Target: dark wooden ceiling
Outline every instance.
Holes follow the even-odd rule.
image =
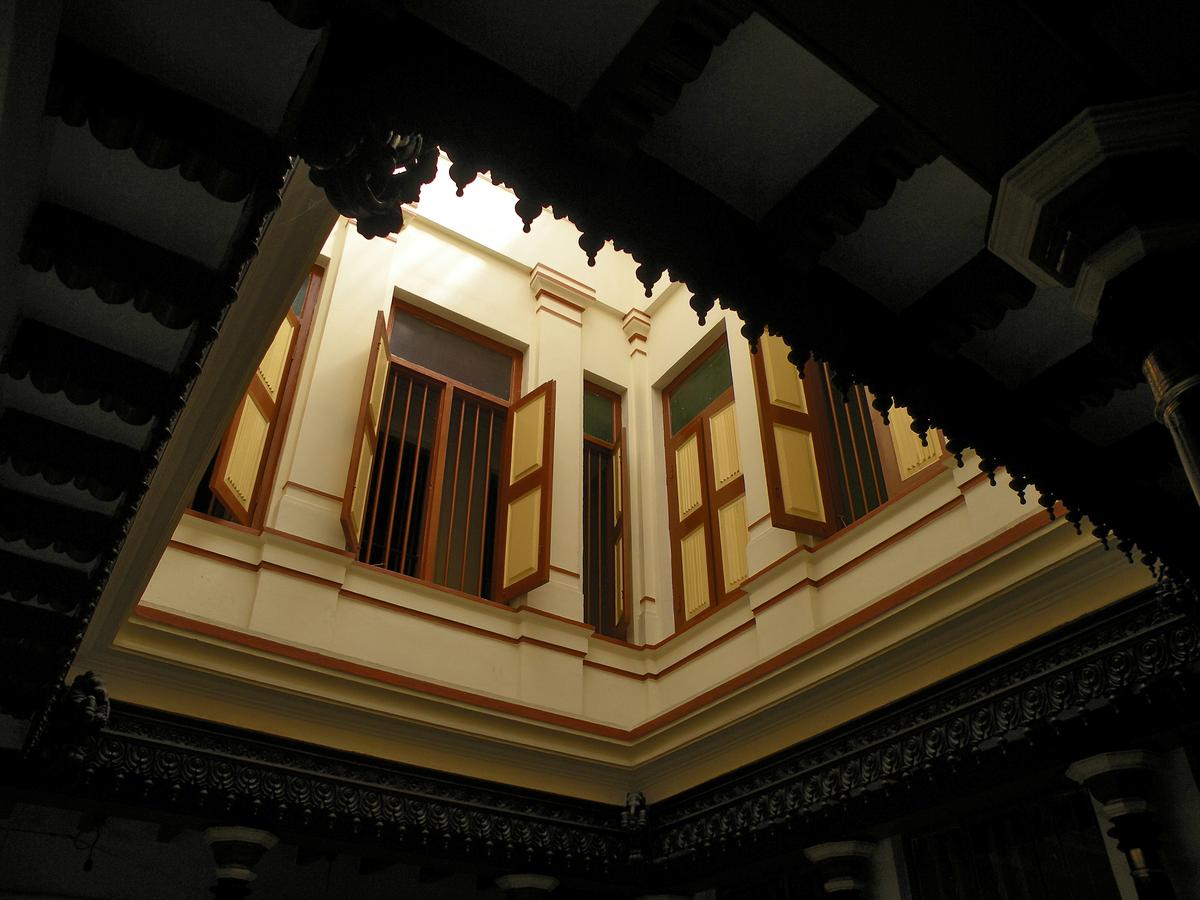
[[[813,352],[831,363],[841,380],[868,384],[881,403],[907,405],[919,427],[940,426],[957,449],[973,448],[1018,491],[1036,483],[1044,501],[1126,551],[1188,567],[1198,516],[1162,427],[1153,422],[1137,356],[1155,334],[1196,324],[1162,304],[1089,334],[1053,292],[1041,291],[983,246],[989,202],[1003,174],[1087,105],[1190,89],[1196,85],[1196,7],[1182,2],[1067,4],[1049,12],[1017,0],[989,4],[676,0],[627,5],[581,4],[572,17],[543,3],[496,5],[277,0],[227,3],[63,4],[61,15],[24,13],[23,80],[7,80],[0,161],[22,179],[10,192],[0,251],[17,302],[0,319],[0,640],[9,660],[0,673],[0,713],[34,721],[58,690],[157,464],[297,153],[327,182],[360,188],[339,194],[364,228],[393,220],[357,202],[372,170],[389,133],[418,133],[450,154],[460,185],[482,170],[515,189],[517,214],[528,222],[547,209],[579,226],[581,253],[594,254],[606,240],[634,254],[647,289],[665,273],[689,286],[701,317],[717,301],[738,311],[752,340],[766,327],[786,337],[800,359]],[[877,287],[898,264],[937,278],[921,289]],[[1133,272],[1123,282],[1128,296],[1144,285]]]

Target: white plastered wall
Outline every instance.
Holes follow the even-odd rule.
[[[147,657],[169,632],[174,660],[187,629],[163,624],[165,614],[210,626],[204,651],[236,634],[253,640],[253,666],[225,655],[218,676],[249,681],[282,649],[309,654],[272,672],[275,687],[298,695],[319,691],[336,703],[514,741],[513,716],[548,723],[540,739],[568,753],[651,761],[813,686],[830,684],[842,673],[976,608],[1021,580],[1051,579],[1057,566],[1091,567],[1037,616],[1012,603],[983,636],[968,629],[919,657],[897,657],[884,692],[860,685],[749,741],[734,742],[688,773],[663,767],[660,790],[682,789],[704,774],[746,762],[918,688],[1140,587],[1135,572],[1096,587],[1093,545],[1060,522],[1024,531],[989,556],[948,572],[907,605],[848,636],[832,638],[808,655],[787,656],[844,621],[1031,518],[1037,502],[1021,507],[1012,492],[977,486],[971,469],[947,469],[858,528],[817,549],[771,526],[749,350],[735,316],[715,309],[701,328],[681,286],[662,283],[645,299],[630,258],[606,248],[588,268],[572,225],[543,214],[523,236],[510,193],[481,179],[457,199],[448,181],[435,181],[397,240],[363,240],[343,221],[323,248],[327,270],[262,535],[186,515],[142,600],[144,610],[161,614],[126,631],[126,646]],[[581,457],[580,386],[585,376],[620,393],[629,446],[634,533],[634,645],[661,645],[649,650],[598,639],[580,622],[582,602],[566,601],[567,581],[542,609],[516,609],[465,597],[356,563],[346,554],[339,515],[373,322],[397,297],[523,351],[525,391],[550,374],[572,389],[560,391],[556,464]],[[674,638],[661,389],[723,331],[728,334],[747,501],[750,567],[745,596]],[[544,336],[529,275],[540,262],[585,285],[595,295],[573,323]],[[758,667],[778,664],[786,674],[720,701],[705,699]],[[621,317],[635,307],[649,314],[645,340],[631,340]],[[637,745],[637,729],[669,719],[674,736]],[[494,720],[463,723],[466,707],[496,711]],[[579,531],[568,502],[555,523]],[[591,734],[586,750],[563,734],[572,729]],[[114,682],[115,696],[149,687]],[[579,572],[574,549],[560,567]],[[362,681],[392,687],[363,694]],[[786,553],[786,562],[754,576]]]

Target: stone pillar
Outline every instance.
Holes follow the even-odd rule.
[[[536,874],[523,874],[505,875],[497,878],[495,882],[498,888],[503,891],[509,900],[540,900],[548,895],[556,889],[559,883],[558,879],[551,876]]]
[[[646,347],[651,327],[651,315],[634,307],[623,318],[622,327],[630,347],[630,385],[627,396],[627,415],[628,455],[631,505],[634,511],[631,519],[632,561],[631,593],[634,599],[633,632],[629,638],[636,643],[654,643],[662,636],[659,602],[669,607],[668,588],[659,584],[656,566],[660,559],[661,536],[656,517],[658,488],[654,473],[654,454],[656,450],[653,410],[654,394],[649,375]]]
[[[536,341],[528,357],[529,370],[526,383],[530,389],[551,380],[555,381],[554,440],[549,583],[529,592],[526,602],[529,606],[582,622],[584,614],[582,583],[582,452],[583,417],[582,318],[584,310],[596,300],[594,290],[540,263],[533,270],[530,285],[536,308]]]
[[[1200,344],[1193,340],[1167,339],[1158,344],[1143,362],[1142,370],[1154,395],[1156,417],[1169,431],[1195,496],[1200,502]]]
[[[1140,900],[1175,900],[1176,894],[1159,856],[1158,825],[1154,820],[1153,807],[1149,799],[1152,777],[1158,758],[1143,749],[1099,754],[1073,763],[1067,770],[1068,777],[1085,787],[1102,807],[1105,816],[1111,824],[1108,834],[1115,838],[1130,867],[1130,873]]]
[[[875,849],[875,843],[863,841],[842,841],[820,844],[805,848],[804,855],[813,863],[822,879],[826,895],[845,900],[867,900],[869,896],[869,875],[870,859]]]
[[[250,895],[250,885],[257,877],[253,870],[267,850],[275,846],[278,840],[276,836],[263,830],[239,826],[217,826],[206,829],[204,835],[213,855],[216,865],[216,884],[210,889],[217,900],[240,900]]]

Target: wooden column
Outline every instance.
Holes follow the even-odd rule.
[[[1159,852],[1158,828],[1150,798],[1153,772],[1157,765],[1157,757],[1143,749],[1099,754],[1073,763],[1067,770],[1068,777],[1085,787],[1100,805],[1111,826],[1107,833],[1117,840],[1119,848],[1126,858],[1139,900],[1174,900],[1177,896],[1164,867]]]
[[[1156,417],[1169,431],[1193,491],[1200,503],[1200,388],[1200,343],[1194,340],[1168,339],[1158,344],[1143,362],[1142,369],[1154,396]]]

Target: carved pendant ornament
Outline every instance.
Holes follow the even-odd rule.
[[[402,205],[419,201],[421,187],[435,178],[439,150],[436,146],[426,144],[421,134],[404,135],[372,129],[338,162],[330,166],[311,169],[311,181],[324,189],[332,205],[343,215],[357,220],[357,229],[366,239],[397,233],[403,226]]]
[[[580,228],[579,245],[591,262],[606,243],[631,254],[648,294],[663,274],[687,287],[701,323],[715,305],[735,311],[752,346],[765,331],[784,338],[799,369],[812,357],[829,364],[838,387],[866,386],[883,415],[895,404],[908,409],[915,434],[941,429],[958,455],[970,446],[985,460],[990,481],[1002,466],[1014,491],[1036,497],[1051,519],[1066,510],[1075,525],[1086,517],[1098,539],[1147,561],[1172,560],[1181,568],[1195,565],[1185,539],[1170,518],[1178,512],[1196,519],[1147,478],[1111,479],[1112,470],[1125,465],[1119,448],[1101,452],[1069,427],[1073,404],[1109,397],[1112,388],[1142,377],[1122,359],[1082,358],[1028,392],[1011,390],[957,352],[977,330],[995,328],[1008,310],[1023,308],[1033,296],[1034,283],[985,251],[899,314],[818,262],[836,236],[853,231],[867,212],[885,203],[897,184],[938,156],[927,140],[883,113],[871,117],[821,166],[817,183],[802,183],[759,223],[750,220],[637,148],[614,152],[610,135],[595,132],[608,115],[599,94],[578,114],[408,14],[390,16],[386,27],[344,11],[334,16],[319,76],[300,131],[299,150],[339,211],[357,220],[360,233],[377,237],[402,227],[399,204],[414,201],[435,170],[437,147],[448,154],[459,194],[481,171],[516,194],[514,210],[527,228],[546,208]],[[613,96],[623,96],[639,83],[636,70],[621,75]],[[390,42],[404,35],[402,59]]]

